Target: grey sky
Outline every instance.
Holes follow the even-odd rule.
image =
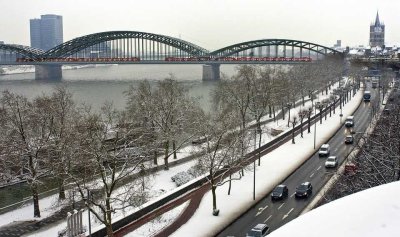
[[[122,30],[142,31],[167,35],[181,38],[211,50],[220,48],[235,43],[251,40],[267,38],[284,38],[310,41],[328,46],[332,46],[339,38],[344,45],[367,45],[369,36],[369,25],[375,18],[376,11],[379,10],[380,18],[386,25],[386,36],[385,41],[392,44],[400,41],[400,21],[398,15],[400,0],[337,0],[333,1],[319,0],[139,0],[0,0],[0,39],[7,43],[30,44],[29,35],[29,19],[38,17],[42,14],[58,14],[63,16],[64,28],[64,41],[87,34],[105,31]]]

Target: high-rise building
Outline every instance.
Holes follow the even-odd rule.
[[[40,49],[41,47],[41,35],[40,31],[41,21],[40,19],[30,19],[30,37],[31,47],[32,47]]]
[[[44,50],[48,50],[58,45],[63,43],[63,27],[62,16],[50,14],[46,15],[41,15],[41,19],[30,19],[30,31],[31,47],[39,48]]]
[[[378,46],[382,48],[384,47],[385,31],[385,26],[384,24],[380,22],[378,13],[377,11],[375,22],[370,25],[370,39],[369,43],[371,47],[376,47]]]

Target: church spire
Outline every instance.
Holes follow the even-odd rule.
[[[379,15],[378,11],[377,11],[375,23],[375,27],[376,27],[380,26]]]

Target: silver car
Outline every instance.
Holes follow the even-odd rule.
[[[328,168],[335,168],[338,164],[338,160],[336,156],[329,156],[326,161],[325,163],[325,167]]]

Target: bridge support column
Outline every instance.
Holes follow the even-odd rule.
[[[61,80],[62,76],[62,72],[61,65],[36,65],[35,68],[35,79],[38,80],[50,80],[54,81]]]
[[[205,81],[219,80],[220,78],[220,64],[205,64],[207,65],[203,65],[203,73],[202,80]]]

